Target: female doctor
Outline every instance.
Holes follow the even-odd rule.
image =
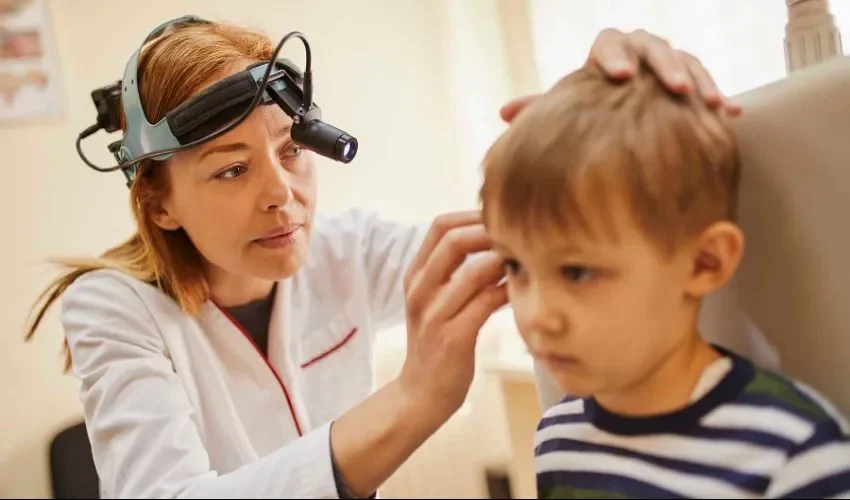
[[[163,163],[143,162],[129,192],[137,229],[133,236],[96,259],[69,262],[70,270],[47,288],[28,335],[33,334],[46,309],[62,295],[62,316],[73,373],[81,380],[81,398],[103,497],[189,497],[320,498],[369,496],[461,406],[472,380],[476,334],[489,315],[506,303],[500,262],[491,254],[465,261],[466,255],[490,249],[477,212],[439,216],[427,232],[355,211],[331,219],[315,214],[316,179],[310,156],[293,143],[288,133],[290,118],[276,106],[261,106],[238,127],[212,141],[178,153]],[[267,38],[232,25],[208,24],[179,27],[150,42],[139,61],[140,96],[149,122],[156,123],[179,104],[221,79],[271,55],[274,45]],[[612,78],[628,78],[639,59],[653,65],[673,91],[697,92],[712,104],[738,111],[721,96],[699,62],[646,32],[625,34],[609,29],[597,38],[587,63],[601,65]],[[374,333],[381,326],[407,320],[407,358],[397,379],[376,391],[372,364]],[[501,113],[509,122],[528,98],[509,103]]]

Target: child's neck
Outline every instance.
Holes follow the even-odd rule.
[[[647,416],[663,414],[678,410],[688,405],[694,390],[706,368],[722,356],[703,339],[697,332],[677,347],[655,368],[635,384],[615,393],[595,394],[596,401],[608,411],[625,416]]]

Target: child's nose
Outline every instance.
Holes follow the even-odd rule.
[[[564,317],[554,300],[552,299],[550,294],[536,292],[531,294],[528,301],[528,317],[529,326],[535,331],[548,334],[557,334],[563,332],[567,325]]]

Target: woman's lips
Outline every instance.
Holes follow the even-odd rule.
[[[254,242],[265,248],[274,249],[284,248],[294,243],[301,229],[301,225],[296,225],[283,228],[279,228],[268,233],[263,237],[255,239]]]

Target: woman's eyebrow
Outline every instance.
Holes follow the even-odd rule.
[[[247,144],[240,142],[236,143],[232,143],[213,146],[207,149],[200,154],[198,161],[202,160],[208,156],[215,153],[219,153],[239,151],[245,150],[249,148]]]

